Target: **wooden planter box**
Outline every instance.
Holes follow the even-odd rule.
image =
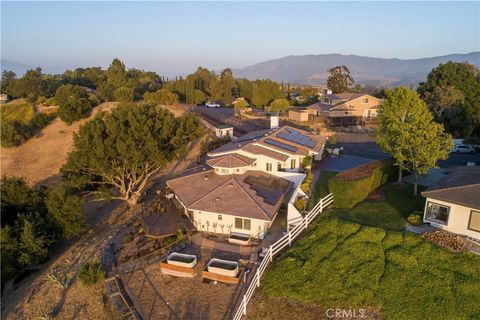
[[[189,267],[182,266],[173,264],[169,264],[167,263],[167,259],[165,259],[160,263],[160,267],[162,274],[164,274],[171,275],[181,277],[194,277],[194,269]]]
[[[220,268],[210,266],[210,264],[214,261],[221,261],[223,260],[213,258],[207,265],[206,265],[202,272],[202,278],[210,279],[211,280],[218,281],[226,283],[238,284],[240,281],[241,271],[240,273],[237,262],[237,268],[235,271],[224,270],[226,271],[225,273],[221,272],[211,272],[215,270],[221,271]],[[233,273],[230,275],[227,273]],[[233,275],[234,271],[235,273],[235,275]]]

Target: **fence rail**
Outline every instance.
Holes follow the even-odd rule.
[[[253,295],[255,288],[260,286],[260,281],[263,274],[269,264],[273,261],[273,257],[292,243],[308,226],[323,210],[333,202],[333,194],[330,193],[319,201],[310,212],[307,213],[299,223],[289,230],[287,234],[271,245],[267,251],[264,258],[258,267],[248,287],[238,308],[233,317],[233,320],[239,320],[246,314],[246,310],[248,303]]]

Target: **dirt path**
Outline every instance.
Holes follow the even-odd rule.
[[[54,119],[51,124],[44,128],[39,135],[30,139],[25,143],[18,147],[10,148],[0,148],[1,158],[1,175],[20,177],[24,177],[29,185],[52,184],[60,180],[59,171],[64,162],[66,161],[68,153],[71,151],[73,143],[73,133],[78,131],[79,127],[100,111],[106,111],[110,110],[118,104],[114,102],[106,102],[95,108],[90,118],[74,122],[70,127],[58,118]]]
[[[83,286],[75,281],[78,268],[81,264],[94,259],[99,260],[103,248],[110,239],[114,238],[116,233],[120,231],[122,227],[133,219],[134,214],[128,212],[126,204],[119,202],[113,203],[89,202],[86,206],[86,215],[89,222],[96,226],[76,241],[68,242],[61,244],[52,258],[42,267],[28,276],[17,284],[2,300],[2,319],[36,319],[47,314],[56,314],[56,319],[116,319],[118,316],[103,299],[103,285],[91,288]],[[154,199],[155,191],[162,187],[168,178],[181,172],[190,166],[194,165],[200,152],[200,140],[190,146],[187,156],[169,165],[156,175],[143,203],[133,210],[138,212]],[[71,284],[64,289],[47,277],[53,272],[60,276],[66,275]]]

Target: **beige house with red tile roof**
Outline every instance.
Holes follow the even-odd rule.
[[[287,209],[287,220],[292,224],[302,215],[292,206],[297,197],[304,194],[299,188],[306,175],[300,172],[302,159],[307,156],[319,158],[323,151],[325,139],[316,134],[311,133],[288,126],[251,132],[209,153],[210,158],[206,162],[211,169],[204,168],[202,171],[167,181],[168,187],[172,189],[176,198],[184,208],[186,214],[198,230],[223,234],[238,233],[262,239],[275,218],[282,203]]]

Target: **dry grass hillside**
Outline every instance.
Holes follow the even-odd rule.
[[[90,118],[75,122],[70,127],[58,118],[42,130],[39,135],[30,139],[25,143],[18,147],[10,148],[1,148],[1,171],[2,175],[19,177],[23,177],[30,185],[51,184],[61,179],[58,173],[62,165],[66,160],[68,154],[72,148],[73,142],[73,133],[78,131],[79,127],[100,111],[106,111],[111,109],[118,104],[114,102],[106,102],[95,108]]]

